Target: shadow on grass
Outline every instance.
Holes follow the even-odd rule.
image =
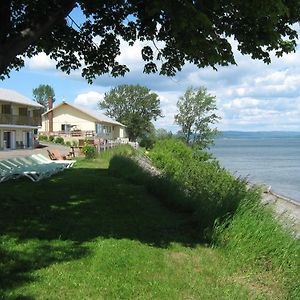
[[[70,169],[49,179],[34,184],[24,179],[1,184],[0,219],[0,265],[2,270],[0,279],[1,285],[4,291],[34,280],[32,271],[45,267],[53,263],[76,259],[89,254],[89,250],[84,243],[100,237],[121,239],[125,238],[135,240],[158,247],[166,247],[172,242],[178,242],[190,246],[198,244],[197,233],[193,229],[188,215],[172,212],[162,206],[160,202],[148,194],[143,186],[134,185],[112,176],[105,169]]]

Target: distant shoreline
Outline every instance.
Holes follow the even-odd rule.
[[[220,131],[220,133],[215,136],[215,139],[230,138],[300,138],[300,132],[298,131]]]

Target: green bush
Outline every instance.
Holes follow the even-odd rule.
[[[65,144],[67,146],[71,147],[71,142],[70,141],[66,141]]]
[[[214,224],[217,220],[222,220],[234,214],[241,201],[247,194],[246,187],[246,183],[233,177],[230,173],[219,167],[215,162],[201,161],[194,161],[186,162],[182,170],[178,175],[177,180],[183,188],[187,191],[194,210],[194,217],[198,220],[198,224],[208,238],[210,238]]]
[[[89,159],[94,159],[96,156],[96,150],[94,146],[94,145],[89,144],[88,142],[84,142],[84,146],[81,149],[82,153],[84,153],[86,158]]]
[[[55,143],[60,144],[62,144],[63,146],[64,142],[64,139],[61,137],[59,136],[55,138]]]
[[[147,149],[148,150],[152,149],[153,148],[155,143],[156,143],[156,139],[155,136],[151,135],[150,136],[146,136],[141,139],[139,143],[139,146]]]
[[[48,137],[49,142],[54,142],[55,137],[51,135]]]
[[[172,177],[177,176],[181,172],[182,166],[184,162],[189,161],[193,159],[193,150],[185,145],[184,143],[178,140],[174,139],[165,139],[167,140],[158,141],[152,150],[149,154],[149,156],[154,163],[158,168],[162,170],[168,175]]]
[[[39,141],[48,141],[48,136],[46,135],[39,135],[38,138]]]
[[[209,239],[215,222],[226,218],[234,213],[240,202],[246,196],[246,183],[235,178],[218,164],[215,160],[211,160],[210,154],[192,149],[182,142],[176,139],[170,139],[157,142],[149,155],[155,165],[160,168],[171,186],[175,185],[175,196],[173,200],[168,197],[162,200],[167,202],[169,206],[173,203],[174,207],[181,207],[193,211],[193,216],[198,226],[202,236]],[[179,200],[176,196],[177,192],[183,194]]]

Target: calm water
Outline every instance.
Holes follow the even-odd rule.
[[[241,138],[231,139],[233,138],[223,139],[215,139],[215,144],[210,150],[220,162],[222,166],[229,170],[237,176],[247,176],[249,180],[254,183],[264,183],[272,186],[272,190],[282,195],[287,196],[300,202],[300,138]]]

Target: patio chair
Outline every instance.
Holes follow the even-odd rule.
[[[34,154],[30,156],[35,160],[41,163],[55,163],[60,164],[68,168],[72,167],[76,161],[77,160],[52,160],[48,158],[41,154]]]
[[[32,156],[28,156],[26,157],[22,157],[17,159],[22,162],[26,165],[32,168],[35,167],[42,169],[40,170],[44,170],[47,172],[53,173],[54,174],[58,172],[63,171],[65,167],[62,165],[55,164],[54,162],[50,163],[51,164],[40,162],[31,157]]]
[[[19,157],[21,158],[16,158],[5,160],[9,163],[17,165],[17,166],[22,174],[27,177],[33,181],[38,181],[42,179],[47,178],[58,172],[63,170],[65,168],[62,166],[60,166],[56,164],[40,164],[33,160],[32,158],[28,157]]]
[[[15,179],[20,177],[23,176],[19,169],[17,169],[4,161],[5,160],[0,160],[0,183],[11,179]]]
[[[50,150],[52,151],[48,150],[47,150],[49,157],[52,160],[71,160],[71,156],[70,154],[64,155],[63,155],[58,151],[60,150],[54,149]]]
[[[20,170],[20,169],[17,165],[6,160],[1,160],[0,163],[0,168],[2,171],[2,178],[1,182],[5,181],[9,179],[16,179],[23,176],[22,170]]]

